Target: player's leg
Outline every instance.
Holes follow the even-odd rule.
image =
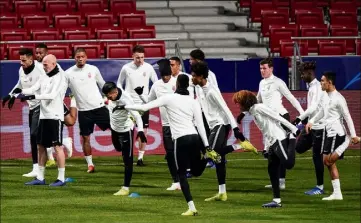
[[[144,166],[143,159],[145,152],[146,143],[142,143],[139,137],[138,142],[139,148],[138,155],[137,166]],[[142,117],[144,132],[145,135],[147,135],[147,133],[149,125],[149,115],[150,115],[149,111],[144,112],[141,117]]]
[[[38,156],[37,137],[38,127],[40,112],[40,105],[32,110],[29,111],[29,122],[30,134],[30,138],[31,150],[33,167],[32,171],[26,174],[23,174],[24,177],[36,177],[38,173]]]
[[[181,190],[179,180],[177,173],[177,169],[175,164],[174,153],[174,144],[172,138],[171,131],[169,126],[163,126],[162,128],[163,136],[163,140],[164,146],[166,153],[166,157],[168,168],[172,178],[173,182],[172,185],[166,190]]]
[[[80,134],[82,138],[82,147],[85,159],[87,163],[88,167],[87,173],[92,173],[96,170],[92,161],[92,152],[90,142],[90,135],[93,133],[95,122],[92,118],[93,116],[91,113],[95,110],[90,110],[92,111],[79,111],[78,115],[79,121]]]
[[[64,124],[68,127],[72,126],[76,123],[78,110],[77,110],[74,97],[73,99],[72,97],[71,105],[69,109],[68,109],[66,105],[64,103]],[[72,155],[73,149],[72,143],[73,145],[73,141],[71,137],[67,137],[63,138],[63,144],[67,152],[68,157],[69,159]]]
[[[286,172],[286,167],[282,162],[279,169],[280,173],[280,187],[281,189],[285,189]],[[280,115],[288,121],[290,121],[290,117],[289,113],[287,113],[283,115]],[[290,131],[286,127],[282,125],[282,126],[286,131]]]

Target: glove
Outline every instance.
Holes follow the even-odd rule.
[[[2,98],[2,106],[3,108],[6,104],[6,102],[10,100],[12,96],[8,95]]]
[[[303,120],[302,119],[302,124],[305,125],[308,123],[308,117],[306,118]]]
[[[241,122],[245,115],[246,114],[242,113],[237,117],[237,123],[240,124],[241,124]]]
[[[269,155],[267,150],[263,150],[262,152],[262,156],[263,155],[265,159],[269,159],[268,158]]]
[[[206,146],[205,149],[206,153],[206,157],[210,159],[216,163],[221,163],[221,158],[220,154],[219,154],[208,146]]]
[[[28,96],[24,96],[21,98],[21,102],[23,102],[27,100],[31,100],[35,99],[35,95],[26,95]]]
[[[8,107],[10,111],[11,110],[15,102],[15,98],[16,100],[15,96],[12,96],[8,103]]]
[[[242,132],[241,133],[238,127],[237,127],[233,129],[234,134],[235,138],[236,138],[243,142],[244,140],[245,142],[245,138]]]
[[[22,92],[22,89],[18,88],[15,88],[12,92],[12,94],[18,94]]]
[[[143,131],[139,131],[137,135],[137,140],[139,137],[142,143],[147,143],[147,139]]]
[[[292,120],[292,124],[296,126],[302,121],[297,117],[293,122]]]
[[[140,87],[140,86],[134,89],[134,90],[138,95],[142,95],[143,93],[144,86]]]
[[[112,113],[113,113],[117,110],[121,110],[125,109],[125,106],[123,105],[121,106],[117,106],[113,108]]]

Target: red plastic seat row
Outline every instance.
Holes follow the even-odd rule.
[[[131,43],[106,43],[105,46],[98,43],[80,43],[68,44],[58,43],[54,44],[48,43],[48,52],[55,55],[59,59],[68,59],[72,56],[72,52],[79,47],[85,48],[87,53],[88,57],[93,59],[100,58],[102,53],[102,47],[105,47],[105,58],[132,58],[132,49],[134,45]],[[165,57],[165,43],[162,41],[157,41],[153,43],[151,42],[137,42],[134,44],[140,44],[144,46],[145,52],[145,57]],[[21,47],[34,48],[34,44],[13,44],[6,46],[3,43],[0,47],[2,52],[2,56],[7,55],[8,60],[18,60],[19,58],[18,52]],[[5,53],[5,49],[7,49],[7,54]]]

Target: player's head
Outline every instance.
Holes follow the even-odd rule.
[[[184,95],[189,95],[189,93],[187,89],[189,86],[189,77],[186,75],[178,75],[176,84],[176,88],[177,88],[175,93],[178,93]]]
[[[33,53],[33,49],[27,48],[22,48],[19,50],[20,60],[21,66],[25,69],[29,67],[33,64],[33,58],[34,54]]]
[[[327,92],[331,91],[335,89],[336,73],[331,71],[327,71],[323,73],[321,80],[321,84],[322,90],[326,91]]]
[[[57,60],[55,56],[51,54],[49,54],[45,56],[42,61],[43,65],[43,67],[46,73],[48,73],[53,70],[56,66],[57,64]]]
[[[203,51],[199,49],[194,49],[196,50],[192,50],[190,53],[190,57],[189,61],[191,65],[196,62],[203,61],[205,60],[205,55]]]
[[[132,53],[133,53],[132,58],[133,56],[134,63],[136,66],[140,66],[143,65],[144,61],[144,53],[145,51],[143,46],[139,45],[135,45],[133,48]]]
[[[159,67],[159,71],[162,79],[164,83],[168,83],[171,78],[172,70],[171,72],[170,61],[167,59],[162,59],[157,62],[157,63]]]
[[[83,48],[80,47],[75,50],[74,58],[75,56],[76,66],[80,68],[84,67],[84,64],[85,66],[87,60],[87,56],[86,52],[84,48]]]
[[[176,75],[180,72],[181,68],[181,61],[179,57],[173,56],[175,57],[171,57],[170,59],[170,63],[172,74],[172,75]]]
[[[260,71],[263,78],[267,78],[271,76],[273,73],[273,59],[271,58],[266,58],[260,61]]]
[[[300,75],[301,79],[307,83],[310,83],[315,77],[316,62],[314,61],[308,61],[301,64],[299,69],[300,73]]]
[[[37,45],[36,46],[35,52],[36,60],[41,63],[42,62],[44,57],[47,55],[48,49],[46,44],[42,43],[41,43]]]
[[[257,98],[255,94],[249,91],[245,90],[240,90],[242,91],[237,92],[234,94],[232,99],[234,103],[239,105],[241,112],[248,111],[249,111],[252,106],[257,103]]]
[[[194,85],[201,85],[203,86],[206,82],[207,77],[208,79],[208,71],[209,71],[207,63],[205,61],[201,61],[199,62],[194,63],[191,65],[191,69],[192,81]]]
[[[115,101],[119,99],[122,93],[121,90],[119,90],[114,82],[106,82],[103,86],[102,90],[103,94],[107,97],[108,100]]]

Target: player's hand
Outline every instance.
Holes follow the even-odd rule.
[[[121,110],[125,109],[125,105],[121,105],[123,106],[117,106],[113,108],[112,113],[113,113],[117,110]]]
[[[335,152],[332,153],[326,156],[326,163],[325,161],[326,166],[331,166],[339,159],[339,155]]]
[[[307,123],[305,127],[305,130],[307,134],[309,134],[311,129],[312,129],[313,124],[311,123]]]
[[[237,118],[237,123],[240,124],[241,124],[242,119],[244,118],[245,114],[243,112],[241,113],[240,114]]]
[[[22,89],[18,88],[15,88],[12,92],[12,94],[18,94],[22,92]]]
[[[134,90],[138,95],[142,95],[143,93],[144,86],[140,87],[140,86],[134,89]]]
[[[356,137],[358,136],[354,137],[351,139],[351,144],[354,145],[360,143],[360,137]]]
[[[8,95],[2,98],[2,107],[3,107],[7,104],[5,103],[11,99],[11,97],[12,96]]]
[[[293,122],[292,120],[292,124],[296,126],[302,121],[297,117]]]
[[[9,101],[8,103],[8,107],[10,111],[11,110],[15,102],[15,98],[16,100],[15,96],[12,96]]]
[[[21,102],[23,102],[27,100],[31,100],[35,99],[35,95],[29,95],[21,97]]]
[[[239,129],[238,127],[237,127],[233,129],[234,134],[235,138],[236,138],[243,142],[244,140],[245,142],[245,138],[243,134]]]
[[[142,143],[147,143],[147,139],[143,131],[139,131],[137,134],[137,140],[139,137]]]

